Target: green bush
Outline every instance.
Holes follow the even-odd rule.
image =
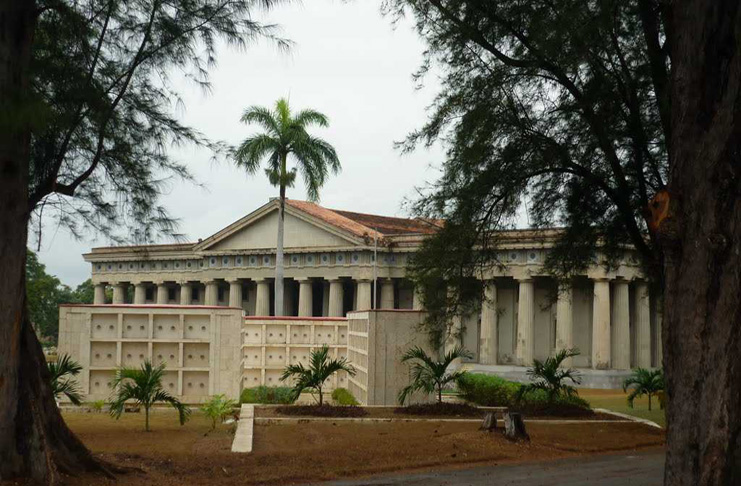
[[[341,405],[345,405],[356,406],[360,404],[355,398],[351,392],[345,388],[336,388],[332,393],[331,397],[337,404]]]
[[[517,383],[511,382],[497,376],[472,373],[466,373],[457,380],[457,385],[460,397],[466,400],[481,406],[512,406],[516,395],[521,385]]]
[[[457,380],[459,395],[467,401],[482,406],[503,406],[529,414],[581,415],[590,410],[589,402],[577,396],[560,395],[552,403],[548,404],[548,393],[544,390],[534,390],[528,393],[518,403],[516,396],[522,384],[509,381],[497,376],[471,373],[467,373]]]
[[[101,412],[106,404],[105,400],[97,400],[89,403],[90,408],[94,411],[97,412]]]
[[[290,387],[275,387],[260,386],[253,388],[247,388],[242,390],[240,397],[240,403],[278,404],[291,404],[293,401],[291,396],[292,390]]]

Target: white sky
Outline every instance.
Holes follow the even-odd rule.
[[[353,2],[334,0],[310,0],[301,5],[295,4],[281,7],[267,15],[266,21],[281,25],[284,36],[296,43],[288,55],[265,43],[254,45],[242,52],[226,48],[220,50],[217,67],[211,73],[213,93],[205,96],[198,88],[187,86],[182,90],[186,108],[178,114],[187,123],[213,138],[236,144],[254,130],[238,122],[242,111],[253,104],[270,106],[280,97],[289,96],[293,109],[310,107],[325,113],[330,119],[330,129],[314,131],[336,147],[343,167],[342,173],[328,182],[321,192],[321,204],[333,208],[387,215],[404,215],[401,204],[405,197],[414,197],[414,188],[436,179],[443,156],[441,148],[402,156],[392,145],[426,121],[426,109],[438,89],[435,78],[429,77],[424,90],[416,90],[411,75],[419,66],[424,45],[407,21],[393,27],[391,19],[381,17],[379,0],[357,0]],[[250,178],[229,163],[211,164],[208,152],[184,150],[177,152],[205,188],[176,183],[164,198],[165,207],[181,221],[180,229],[190,241],[205,238],[263,204],[277,193],[262,172]],[[90,276],[90,268],[80,256],[92,247],[108,245],[107,241],[88,236],[84,241],[75,241],[62,229],[47,224],[39,256],[49,272],[57,276],[67,285],[75,286]],[[304,199],[305,193],[300,183],[288,192],[289,198]]]

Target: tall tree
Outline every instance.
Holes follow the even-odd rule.
[[[266,131],[249,137],[241,143],[235,154],[237,164],[251,174],[257,173],[264,158],[268,162],[265,171],[271,185],[279,187],[279,210],[275,272],[274,312],[278,317],[284,315],[284,259],[283,255],[284,233],[284,217],[286,189],[293,186],[298,172],[303,177],[309,201],[319,201],[319,191],[324,184],[329,173],[337,174],[342,169],[335,150],[327,141],[309,134],[306,130],[312,126],[329,127],[328,117],[310,108],[293,114],[286,99],[279,99],[272,111],[264,107],[254,106],[247,109],[240,120],[247,124],[255,123]],[[292,168],[288,167],[289,155],[297,164]]]
[[[179,71],[208,90],[208,67],[215,62],[216,41],[239,45],[257,36],[272,36],[271,28],[254,22],[249,15],[257,7],[270,7],[272,0],[180,0],[172,3],[159,0],[48,0],[2,0],[0,4],[0,223],[0,395],[0,480],[20,476],[50,482],[56,481],[60,471],[72,474],[86,470],[105,469],[65,425],[54,401],[45,359],[27,316],[25,268],[28,227],[33,218],[52,217],[75,233],[91,228],[114,240],[149,241],[159,233],[174,234],[175,222],[157,202],[167,177],[191,178],[185,167],[166,153],[168,145],[189,143],[219,151],[221,147],[173,118],[172,107],[179,99],[168,76]]]
[[[483,295],[473,281],[482,269],[502,264],[497,260],[497,230],[514,226],[519,209],[525,202],[533,227],[564,226],[545,265],[562,278],[580,272],[595,259],[608,266],[623,258],[625,244],[633,245],[654,287],[665,298],[663,338],[668,404],[668,447],[666,484],[735,484],[741,480],[741,406],[741,370],[735,360],[741,331],[741,261],[741,211],[739,207],[741,98],[739,86],[741,14],[738,1],[597,0],[593,1],[386,0],[387,13],[413,16],[429,48],[420,76],[436,65],[442,71],[443,83],[428,123],[401,144],[407,150],[442,139],[448,148],[442,176],[413,206],[421,215],[446,218],[445,228],[423,245],[411,272],[424,289],[423,300],[430,311],[429,330],[438,341],[446,336],[451,310]]]

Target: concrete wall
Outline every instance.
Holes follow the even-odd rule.
[[[424,318],[425,312],[409,310],[388,310],[352,312],[348,314],[349,332],[348,357],[357,371],[356,377],[349,377],[349,389],[363,405],[383,405],[392,406],[398,404],[397,398],[400,391],[409,384],[410,374],[409,366],[401,363],[401,357],[406,351],[414,346],[421,346],[434,356],[436,352],[430,349],[425,334],[418,331],[418,326]],[[419,395],[411,397],[412,402],[429,401],[432,397]]]
[[[345,318],[315,317],[245,317],[241,335],[242,365],[242,388],[250,388],[263,385],[268,386],[290,386],[290,383],[280,382],[280,376],[287,365],[301,363],[307,366],[311,351],[326,344],[330,349],[330,356],[338,358],[347,356],[348,322]],[[348,387],[347,374],[341,371],[328,380],[326,390],[330,391],[338,387]]]
[[[199,403],[212,395],[222,393],[231,398],[238,398],[241,373],[240,331],[242,326],[242,310],[220,307],[190,306],[125,305],[70,305],[60,307],[59,354],[68,353],[84,367],[77,379],[87,400],[109,399],[111,395],[109,384],[119,366],[138,367],[146,358],[157,364],[165,362],[166,370],[163,388],[187,403]]]

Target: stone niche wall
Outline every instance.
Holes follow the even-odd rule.
[[[280,381],[280,377],[286,365],[300,363],[308,365],[311,351],[326,344],[330,349],[330,356],[338,358],[347,356],[347,319],[327,317],[245,317],[242,332],[242,388],[250,388],[261,386],[290,386],[291,383]],[[347,373],[341,372],[336,374],[328,380],[326,390],[330,391],[336,388],[349,386]]]
[[[242,327],[242,309],[194,306],[121,305],[67,305],[60,308],[59,352],[70,354],[84,369],[77,378],[86,400],[110,399],[112,390],[109,385],[118,366],[139,367],[146,358],[155,364],[166,363],[166,370],[163,380],[163,388],[187,403],[200,403],[215,394],[224,394],[231,398],[238,398],[240,389],[241,367],[240,335]]]
[[[375,310],[348,313],[349,338],[348,347],[349,362],[356,368],[356,375],[349,378],[349,389],[360,403],[367,405],[381,405],[392,406],[398,404],[397,398],[400,391],[410,383],[410,366],[401,362],[401,357],[409,349],[415,346],[419,346],[436,359],[437,351],[430,348],[425,333],[419,331],[418,327],[425,317],[425,312],[410,310]],[[410,397],[409,403],[430,402],[434,397],[416,393]]]

